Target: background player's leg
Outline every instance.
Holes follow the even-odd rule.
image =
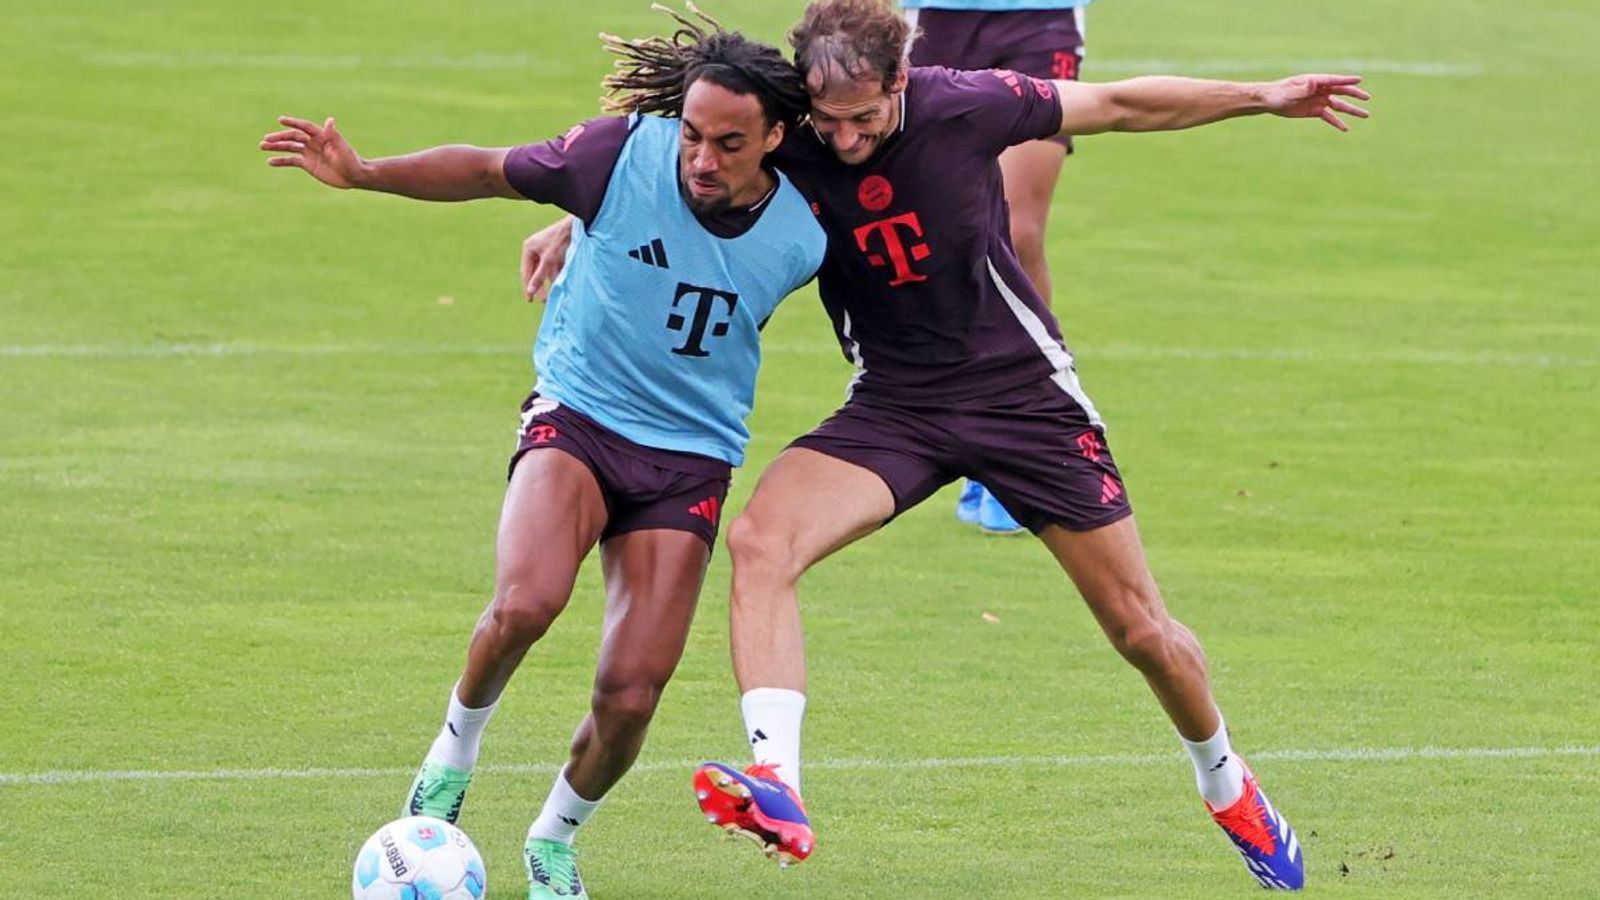
[[[1006,149],[1000,157],[1005,195],[1010,211],[1010,230],[1013,244],[1023,269],[1046,304],[1052,302],[1052,287],[1045,247],[1046,228],[1053,198],[1066,155],[1066,147],[1053,141],[1033,141]]]
[[[1066,146],[1052,141],[1032,141],[1006,149],[999,158],[1004,180],[1004,190],[1010,213],[1010,231],[1013,245],[1026,275],[1047,305],[1052,302],[1052,287],[1045,247],[1046,228],[1053,197],[1066,154]],[[970,479],[957,502],[957,519],[976,524],[987,534],[1017,534],[1024,530],[1011,514],[981,483]]]

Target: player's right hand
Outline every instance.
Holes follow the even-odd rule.
[[[531,303],[534,299],[547,300],[550,283],[560,274],[564,264],[566,251],[571,241],[572,218],[567,216],[526,238],[522,244],[521,267],[521,276],[524,294],[527,301]]]
[[[341,189],[356,187],[361,176],[363,161],[337,130],[334,117],[330,117],[320,126],[308,120],[281,115],[277,121],[286,128],[263,135],[259,149],[273,153],[287,153],[292,155],[270,157],[267,164],[276,167],[299,167],[324,184]]]

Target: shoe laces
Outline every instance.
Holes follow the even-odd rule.
[[[769,781],[797,804],[802,804],[798,790],[780,777],[776,772],[781,765],[773,763],[755,763],[745,769],[745,774],[751,777]]]
[[[470,771],[466,772],[456,770],[442,764],[434,765],[430,764],[424,767],[421,782],[424,791],[429,797],[453,790],[461,790],[470,780]]]
[[[540,840],[532,843],[528,850],[529,869],[534,880],[546,885],[563,889],[568,893],[575,895],[581,890],[576,863],[577,850],[559,841]]]
[[[470,780],[470,772],[463,773],[441,766],[430,771],[425,769],[413,800],[413,811],[419,811],[423,805],[441,800],[450,800],[451,807],[443,817],[450,822],[455,822],[463,805],[465,792]]]
[[[755,763],[745,769],[745,774],[752,777],[766,779],[783,783],[777,774],[778,764],[770,763]]]
[[[1213,819],[1227,831],[1270,856],[1276,852],[1276,837],[1267,820],[1265,806],[1259,799],[1258,792],[1253,778],[1246,778],[1244,792],[1235,803],[1223,810],[1212,810]]]

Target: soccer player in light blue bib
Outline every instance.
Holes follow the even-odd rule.
[[[723,238],[707,230],[678,192],[678,173],[673,166],[681,140],[679,121],[635,113],[627,121],[628,131],[602,203],[587,227],[575,230],[565,269],[554,285],[535,348],[539,395],[556,398],[616,433],[647,447],[697,454],[739,466],[749,437],[744,421],[751,408],[760,356],[759,332],[785,295],[810,279],[820,265],[825,239],[806,203],[779,171],[760,215],[749,229]],[[644,312],[642,298],[654,298],[663,306],[653,316]]]
[[[552,293],[534,352],[539,381],[525,402],[499,529],[494,597],[477,623],[446,717],[406,798],[404,813],[457,820],[487,723],[518,663],[567,605],[581,561],[599,543],[606,585],[606,622],[589,713],[573,736],[570,754],[524,844],[530,899],[587,897],[572,846],[575,833],[636,758],[662,692],[681,656],[732,474],[743,457],[760,354],[759,333],[783,297],[813,278],[822,261],[826,240],[807,202],[764,158],[802,118],[809,102],[799,76],[778,50],[724,31],[711,20],[675,16],[675,36],[632,42],[605,38],[622,60],[608,80],[614,110],[632,114],[592,119],[549,141],[496,150],[455,144],[388,159],[362,159],[341,136],[331,118],[320,124],[288,116],[261,142],[275,166],[298,167],[325,184],[441,201],[499,197],[554,203],[582,221]]]

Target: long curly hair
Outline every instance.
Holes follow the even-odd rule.
[[[738,32],[730,32],[689,2],[685,14],[656,3],[651,8],[670,17],[677,24],[671,35],[629,40],[607,33],[599,35],[606,50],[618,57],[613,71],[601,81],[607,95],[601,99],[606,112],[640,112],[671,117],[680,117],[686,92],[697,80],[707,80],[740,95],[755,95],[761,106],[769,128],[782,121],[787,129],[797,125],[809,111],[809,97],[799,73],[778,48],[751,40]]]

